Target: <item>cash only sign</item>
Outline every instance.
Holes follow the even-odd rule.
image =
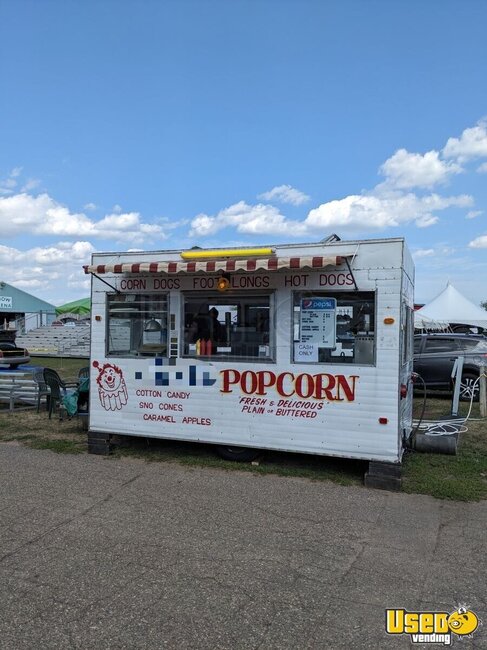
[[[295,343],[295,360],[298,362],[318,362],[318,352],[320,348],[326,348],[333,349],[336,345],[336,298],[323,298],[313,297],[311,298],[302,298],[300,306],[300,338],[298,343]]]

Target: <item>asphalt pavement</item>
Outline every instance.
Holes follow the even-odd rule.
[[[84,455],[65,455],[0,443],[0,646],[1,650],[130,649],[291,649],[410,648],[410,636],[385,633],[385,609],[395,607],[415,611],[451,611],[465,603],[486,623],[471,638],[453,639],[458,648],[487,648],[486,563],[487,501],[467,504],[430,498],[306,480],[158,463]]]

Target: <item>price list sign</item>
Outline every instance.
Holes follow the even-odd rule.
[[[336,298],[305,298],[301,300],[300,319],[300,343],[308,343],[320,348],[336,348]]]

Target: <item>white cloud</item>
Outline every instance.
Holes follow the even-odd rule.
[[[439,159],[439,152],[432,150],[423,155],[418,153],[411,153],[404,149],[399,149],[380,167],[380,171],[386,178],[386,184],[391,187],[399,189],[409,189],[414,187],[423,188],[431,188],[436,184],[446,182],[451,175],[460,173],[462,169],[459,165],[453,162],[446,162]]]
[[[425,257],[430,257],[435,255],[435,249],[418,249],[412,253],[412,257],[416,259],[422,258]]]
[[[97,227],[101,230],[112,230],[116,231],[119,230],[126,231],[135,228],[139,225],[140,214],[134,212],[124,214],[120,213],[107,215],[99,221],[97,223]]]
[[[82,215],[71,215],[67,209],[57,203],[45,193],[35,197],[25,193],[0,199],[0,233],[5,237],[27,232],[34,234],[74,234],[78,232],[90,230],[90,221]]]
[[[38,271],[48,266],[54,266],[58,268],[65,263],[77,265],[80,264],[86,264],[90,257],[91,253],[95,250],[91,243],[86,241],[79,241],[75,242],[60,242],[56,245],[44,247],[35,247],[25,251],[20,250],[2,245],[0,245],[0,265],[15,266],[21,266],[34,271]]]
[[[25,193],[22,193],[0,198],[0,236],[7,237],[28,232],[32,235],[52,235],[61,237],[102,238],[107,238],[119,241],[130,241],[134,243],[141,243],[146,240],[164,239],[166,237],[161,226],[142,222],[140,213],[134,212],[119,214],[110,214],[97,221],[91,219],[83,213],[71,213],[68,208],[60,204],[45,193],[35,196]]]
[[[28,192],[40,186],[41,182],[39,179],[28,179],[26,183],[21,187],[21,192]]]
[[[223,225],[220,226],[215,217],[208,216],[202,213],[198,215],[192,220],[191,225],[190,236],[197,235],[202,236],[206,236],[214,233],[218,231],[222,227],[226,227]]]
[[[480,173],[487,173],[487,162],[483,162],[477,169],[477,172]]]
[[[432,226],[440,220],[435,213],[453,207],[467,207],[473,204],[472,196],[464,195],[446,197],[436,194],[432,194],[421,197],[413,193],[406,194],[396,191],[372,193],[367,195],[352,195],[325,203],[311,210],[304,221],[288,220],[276,207],[265,204],[250,205],[241,201],[221,211],[215,216],[199,214],[191,222],[190,236],[208,237],[225,228],[232,227],[240,233],[285,235],[289,237],[315,236],[317,232],[325,233],[334,228],[353,228],[363,230],[378,230],[413,223],[420,228]]]
[[[484,118],[474,127],[468,128],[464,130],[459,138],[449,138],[443,150],[443,156],[446,158],[454,158],[461,162],[476,158],[487,157],[487,122]]]
[[[480,249],[487,248],[487,235],[483,235],[476,238],[469,243],[469,247],[471,248]]]
[[[419,228],[426,228],[431,226],[434,225],[439,222],[439,217],[431,215],[425,215],[421,217],[419,217],[416,221],[416,226]]]
[[[11,170],[6,178],[0,180],[0,195],[9,195],[13,193],[14,189],[18,183],[17,179],[23,169],[20,167],[16,167]]]
[[[258,198],[267,201],[272,201],[274,200],[285,204],[289,204],[297,206],[301,205],[309,201],[310,197],[299,190],[289,185],[281,185],[275,187],[272,189],[259,195]]]
[[[481,210],[471,210],[473,211],[469,211],[466,216],[467,219],[473,219],[483,214],[483,211]]]
[[[91,202],[89,202],[83,206],[83,209],[89,211],[94,211],[98,209],[98,207],[95,203]]]
[[[412,193],[405,194],[396,192],[383,195],[352,195],[339,200],[330,201],[310,211],[304,223],[307,227],[325,232],[334,227],[355,227],[363,230],[382,229],[412,222],[419,227],[425,227],[437,222],[437,217],[432,213],[452,207],[466,207],[473,203],[472,197],[465,195],[446,197],[435,194],[420,197]]]
[[[67,286],[71,288],[77,289],[81,289],[85,294],[89,294],[91,287],[91,276],[85,276],[87,275],[80,276],[80,272],[70,274],[67,281]]]
[[[212,216],[201,214],[197,215],[191,222],[190,236],[207,236],[227,227],[234,227],[239,233],[256,234],[278,234],[299,235],[305,231],[305,227],[302,222],[287,220],[276,207],[264,204],[250,205],[243,201],[240,201]]]
[[[85,283],[86,279],[82,267],[89,262],[95,249],[89,241],[78,241],[76,242],[60,242],[55,245],[43,247],[35,247],[24,251],[14,248],[0,245],[0,277],[7,282],[30,293],[34,293],[40,297],[39,292],[45,294],[55,286],[63,290],[67,285],[75,287],[80,286],[86,291]],[[46,300],[50,301],[46,296]]]
[[[289,220],[274,206],[264,204],[250,205],[241,201],[221,211],[215,216],[203,214],[197,215],[191,222],[190,236],[206,237],[231,226],[240,233],[286,235],[290,237],[315,236],[317,232],[323,233],[337,227],[365,230],[379,230],[409,223],[413,223],[420,228],[428,227],[438,222],[439,218],[433,213],[453,207],[467,207],[473,204],[472,196],[464,195],[445,197],[435,194],[420,197],[412,193],[405,194],[398,191],[393,192],[364,195],[351,195],[342,199],[330,201],[311,210],[304,221]]]

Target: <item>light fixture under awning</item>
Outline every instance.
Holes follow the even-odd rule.
[[[183,273],[196,273],[201,272],[205,273],[242,271],[246,272],[261,271],[297,270],[307,268],[318,269],[330,266],[337,266],[343,263],[344,258],[340,256],[304,256],[302,257],[273,257],[261,259],[230,259],[222,260],[182,262],[178,261],[131,263],[104,265],[93,265],[84,267],[85,273],[104,274],[129,274],[152,273],[176,274]]]

